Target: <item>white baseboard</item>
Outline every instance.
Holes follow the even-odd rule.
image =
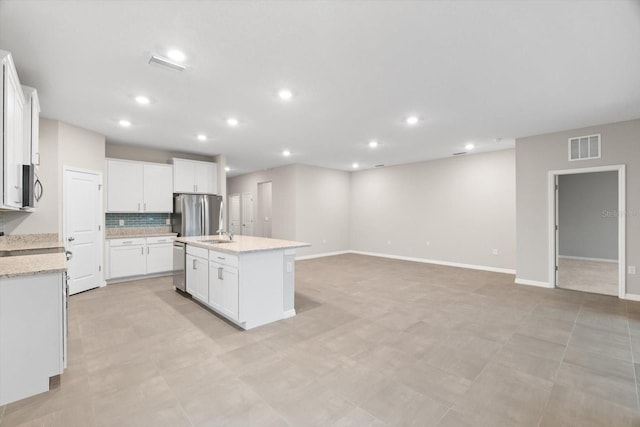
[[[540,287],[545,288],[555,288],[548,282],[538,281],[526,279],[516,278],[514,283],[523,285]]]
[[[626,293],[624,297],[624,299],[632,301],[639,301],[640,303],[640,295],[636,294],[632,294]]]
[[[118,283],[133,281],[140,280],[151,279],[160,277],[171,276],[173,275],[173,272],[166,272],[164,273],[158,273],[146,275],[135,276],[109,279],[106,282],[107,285]]]
[[[507,269],[494,267],[475,265],[460,263],[428,259],[387,254],[368,252],[351,250],[350,253],[362,255],[379,257],[402,260],[416,262],[440,265],[462,268],[486,271],[507,274],[515,274],[515,269]]]
[[[295,309],[291,309],[284,312],[283,315],[282,319],[291,318],[289,317],[293,317],[297,314],[296,313]]]
[[[347,250],[345,251],[341,251],[331,252],[316,254],[308,255],[297,257],[294,259],[297,261],[306,260],[324,257],[331,256],[341,255],[345,254],[352,253],[352,251]]]
[[[591,261],[599,262],[614,263],[618,263],[618,259],[612,259],[592,258],[586,257],[570,256],[560,255],[558,256],[559,258],[568,259],[578,260]]]

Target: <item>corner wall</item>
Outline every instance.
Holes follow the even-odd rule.
[[[640,119],[623,122],[615,123],[516,139],[517,203],[517,230],[516,234],[518,251],[516,265],[518,279],[545,283],[549,283],[548,270],[549,253],[548,220],[548,171],[611,165],[626,164],[626,172],[626,257],[627,265],[640,266],[640,196]],[[601,133],[602,149],[602,158],[568,162],[568,138]],[[627,293],[640,294],[640,277],[636,275],[627,275]]]
[[[351,173],[351,249],[357,251],[463,265],[511,272],[515,266],[515,150],[505,150],[362,171]],[[495,248],[499,254],[492,254]]]

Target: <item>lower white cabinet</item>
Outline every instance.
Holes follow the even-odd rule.
[[[207,304],[209,297],[209,275],[208,260],[205,258],[201,258],[188,253],[186,257],[186,264],[185,266],[186,274],[187,292],[197,299]]]
[[[154,236],[145,238],[111,239],[107,241],[107,279],[113,279],[169,272],[173,270],[173,239],[169,236]]]
[[[109,251],[109,278],[116,278],[142,275],[146,274],[146,265],[145,242],[145,238],[139,238],[135,239],[113,239],[109,242],[110,246]]]
[[[62,374],[66,364],[66,341],[67,327],[66,306],[67,302],[66,273],[48,273],[44,274],[0,279],[0,406],[49,390],[49,381],[50,377]]]
[[[165,272],[173,270],[173,246],[172,239],[168,237],[155,237],[151,238],[146,238],[146,253],[147,257],[146,262],[147,269],[145,274],[152,274]]]
[[[238,268],[223,264],[216,261],[209,261],[209,296],[208,303],[215,309],[220,311],[225,315],[235,321],[240,321],[239,314],[239,279]]]

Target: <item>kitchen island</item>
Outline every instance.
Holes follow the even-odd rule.
[[[297,248],[309,246],[309,244],[298,242],[248,236],[236,236],[232,240],[216,235],[211,236],[181,237],[174,240],[186,244],[186,292],[198,301],[243,329],[249,329],[286,318],[295,316],[294,300],[295,284],[295,253]]]

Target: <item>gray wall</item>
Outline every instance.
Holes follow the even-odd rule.
[[[605,172],[561,175],[558,180],[559,188],[558,196],[559,232],[559,256],[579,257],[612,260],[618,260],[618,217],[603,214],[603,212],[615,212],[618,208],[618,173],[614,171]]]
[[[228,180],[228,194],[238,194],[250,191],[254,196],[254,203],[257,203],[258,183],[272,181],[272,237],[310,243],[312,247],[299,249],[296,255],[304,256],[349,250],[349,193],[350,173],[342,171],[303,165],[291,165],[234,177]],[[258,235],[258,209],[256,204],[254,208],[254,223]]]
[[[253,210],[254,214],[254,232],[256,224],[255,215],[257,215],[257,205],[258,183],[272,181],[272,234],[273,238],[289,240],[296,240],[296,165],[291,165],[272,169],[266,170],[234,177],[227,180],[227,195],[246,193],[248,192],[253,194],[254,204]],[[225,213],[228,219],[228,208]]]
[[[300,256],[324,253],[339,252],[349,250],[350,184],[350,173],[336,170],[305,165],[297,165],[296,229],[297,239],[311,244],[311,248],[304,248],[297,250]]]
[[[515,265],[515,150],[500,151],[356,172],[352,174],[351,197],[351,246],[353,250],[512,270]],[[498,255],[492,255],[493,248],[498,250]]]
[[[105,161],[105,137],[96,133],[62,122],[41,118],[40,125],[40,138],[41,164],[37,169],[44,188],[44,194],[36,212],[32,213],[12,212],[6,214],[5,233],[10,234],[53,233],[62,233],[62,213],[63,205],[62,200],[63,170],[64,166],[75,167],[104,173]]]
[[[627,205],[626,254],[627,265],[640,266],[640,201],[640,120],[622,122],[523,138],[516,140],[517,202],[517,260],[516,265],[518,278],[548,283],[549,242],[548,231],[548,171],[608,165],[626,164]],[[568,162],[568,138],[598,133],[602,135],[602,158],[596,159]],[[640,294],[640,278],[636,275],[627,275],[627,293]]]

